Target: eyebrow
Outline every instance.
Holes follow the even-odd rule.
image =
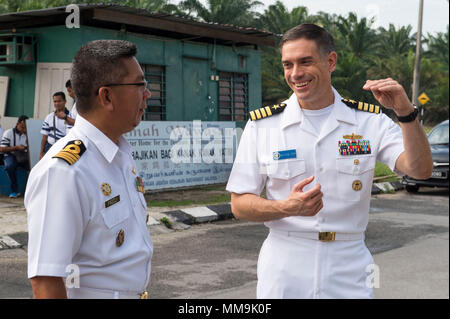
[[[312,60],[315,58],[312,56],[307,56],[305,57],[301,57],[303,58],[296,59],[296,61],[303,62]],[[282,63],[288,63],[291,61],[287,60],[282,60]]]

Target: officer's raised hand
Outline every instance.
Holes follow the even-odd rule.
[[[314,180],[314,175],[301,181],[294,186],[288,198],[284,202],[284,213],[293,216],[314,216],[323,208],[323,204],[322,200],[323,194],[321,191],[321,185],[317,184],[311,189],[303,193],[303,188]]]
[[[411,113],[414,109],[402,85],[401,85],[396,81],[391,78],[375,80],[367,80],[363,88],[363,89],[371,91],[380,104],[389,109],[393,109],[398,116],[405,116]]]

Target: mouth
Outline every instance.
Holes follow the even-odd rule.
[[[310,81],[296,82],[292,82],[293,86],[297,89],[301,90],[306,88],[309,87],[309,83],[310,84],[312,80],[308,80]]]

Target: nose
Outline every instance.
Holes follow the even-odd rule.
[[[148,87],[146,87],[144,94],[145,99],[147,99],[151,97],[151,93]]]
[[[299,78],[303,77],[305,73],[303,68],[299,65],[294,65],[293,69],[292,70],[292,75],[291,73],[292,78]]]

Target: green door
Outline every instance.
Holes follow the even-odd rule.
[[[208,61],[199,59],[188,58],[184,57],[183,60],[183,92],[184,114],[183,120],[191,121],[195,119],[202,120],[211,120],[214,113],[214,109],[211,106],[208,90],[209,81],[208,70]]]

